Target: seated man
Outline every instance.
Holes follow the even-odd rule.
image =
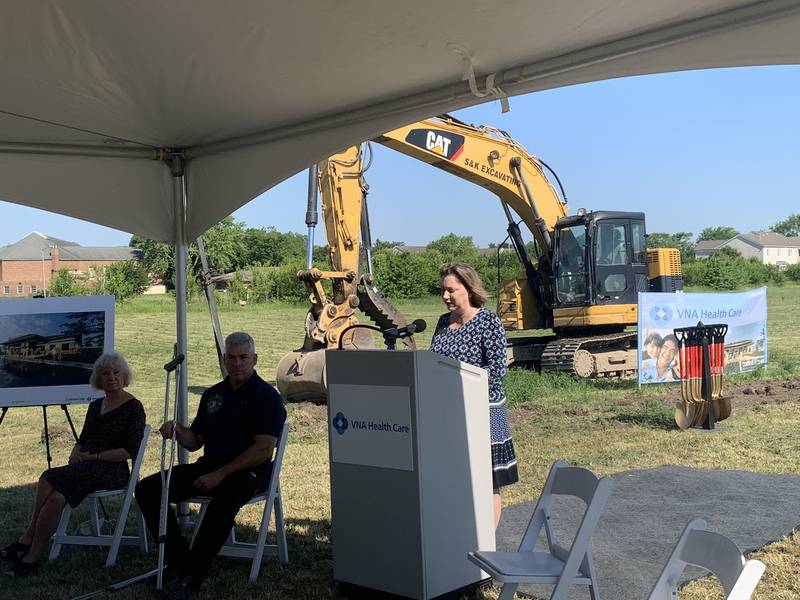
[[[200,495],[212,497],[193,546],[180,534],[175,513],[169,508],[167,518],[166,563],[169,567],[162,594],[168,598],[189,599],[199,588],[213,560],[224,543],[240,508],[257,493],[266,489],[271,471],[271,458],[286,417],[283,399],[273,387],[258,376],[254,369],[257,359],[253,337],[243,332],[235,332],[226,337],[224,363],[228,373],[227,378],[203,392],[196,417],[189,428],[175,423],[176,442],[191,452],[204,446],[204,454],[197,462],[187,465],[176,465],[173,469],[168,501],[175,503]],[[161,489],[161,476],[157,473],[142,480],[136,487],[136,498],[149,530],[156,540],[158,535]],[[163,437],[171,438],[173,423],[168,421],[159,428]]]

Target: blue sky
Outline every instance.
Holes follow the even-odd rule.
[[[571,214],[578,208],[645,211],[649,231],[700,231],[707,226],[730,225],[742,231],[762,229],[800,209],[800,119],[800,67],[759,67],[677,73],[610,80],[511,98],[511,112],[503,115],[497,102],[456,112],[461,120],[501,128],[556,170],[566,189]],[[506,222],[497,200],[485,190],[375,144],[375,161],[366,175],[370,188],[370,208],[373,238],[421,245],[450,232],[471,236],[481,246],[504,239]],[[131,234],[0,201],[0,244],[12,243],[34,229],[51,236],[72,240],[84,245],[126,245]],[[305,232],[306,175],[304,171],[270,190],[235,213],[235,217],[254,227],[272,226],[281,231]],[[318,244],[324,234],[318,227]]]
[[[34,334],[45,336],[60,335],[63,331],[62,326],[64,325],[67,315],[72,313],[50,313],[46,314],[26,314],[8,315],[0,316],[0,328],[3,338],[0,343],[23,335]]]

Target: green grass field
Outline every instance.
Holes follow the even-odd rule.
[[[797,396],[780,403],[734,404],[734,415],[716,435],[677,430],[672,421],[673,404],[680,394],[675,387],[655,386],[639,390],[634,382],[576,382],[566,377],[542,376],[523,370],[512,370],[506,380],[511,422],[522,479],[503,496],[506,505],[535,499],[551,462],[560,457],[588,467],[601,474],[611,474],[628,469],[668,465],[800,474],[800,419]],[[288,407],[292,431],[285,460],[282,482],[288,522],[290,565],[283,570],[274,559],[265,559],[257,585],[247,585],[248,562],[235,559],[218,559],[200,598],[340,598],[333,583],[330,538],[328,458],[324,407],[297,403]],[[170,297],[141,297],[118,309],[115,346],[127,356],[136,376],[130,389],[146,406],[150,424],[161,422],[164,399],[163,365],[171,356],[175,329],[174,306]],[[29,515],[33,487],[46,462],[42,438],[41,408],[11,409],[0,429],[0,529],[3,533],[2,545],[17,538]],[[155,553],[143,557],[134,549],[122,549],[117,567],[103,569],[104,553],[98,549],[75,549],[54,563],[44,565],[38,577],[22,582],[4,580],[0,596],[11,598],[67,598],[134,575],[155,565]],[[302,344],[305,307],[300,305],[223,306],[220,312],[223,331],[248,330],[258,342],[259,372],[272,381],[279,357]],[[769,289],[769,367],[757,375],[738,376],[739,383],[760,379],[783,380],[800,376],[800,350],[795,333],[800,325],[800,286]],[[203,304],[192,304],[188,312],[190,412],[195,410],[202,390],[217,381],[218,373],[209,316]],[[800,597],[800,536],[794,535],[757,553],[768,566],[755,598],[780,600]],[[73,442],[58,408],[49,410],[54,464],[65,463]],[[397,303],[408,319],[423,318],[432,323],[443,310],[438,298]],[[713,585],[701,582],[689,585],[687,598],[702,600],[721,597]],[[149,474],[157,469],[161,445],[153,436],[142,473]],[[245,508],[238,519],[245,535],[253,535],[259,512]],[[149,597],[144,586],[114,595],[115,599]],[[86,408],[78,406],[71,411],[76,424],[81,424]],[[419,336],[422,348],[429,344],[431,329]]]

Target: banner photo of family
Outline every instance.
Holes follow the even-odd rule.
[[[639,384],[680,382],[680,370],[677,341],[673,332],[677,328],[694,326],[701,322],[706,325],[717,324],[728,324],[728,331],[725,340],[725,374],[751,371],[767,364],[767,310],[766,287],[743,292],[731,293],[639,293],[638,306]]]

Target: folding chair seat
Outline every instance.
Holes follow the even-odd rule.
[[[564,461],[556,461],[552,466],[526,531],[517,552],[470,552],[467,558],[503,585],[499,600],[511,600],[520,584],[554,584],[551,600],[565,600],[571,585],[587,585],[593,600],[600,600],[592,557],[591,538],[605,504],[611,492],[612,482],[610,478],[597,478],[590,470],[571,466]],[[575,496],[587,505],[569,550],[557,544],[551,522],[551,508],[555,496]],[[543,528],[546,533],[547,552],[534,550]]]
[[[693,565],[709,571],[719,579],[725,593],[725,600],[749,600],[765,570],[765,565],[757,560],[747,560],[734,542],[723,535],[706,530],[706,522],[701,519],[694,519],[687,524],[650,595],[648,600],[676,600],[678,596],[678,586],[681,575],[687,565]]]
[[[247,504],[264,503],[258,536],[255,543],[242,542],[236,539],[234,523],[228,538],[218,555],[247,558],[252,558],[249,581],[254,583],[258,576],[264,554],[278,557],[282,564],[288,564],[288,554],[280,482],[280,471],[288,438],[289,426],[285,424],[279,438],[276,450],[271,474],[267,489],[253,497]],[[188,503],[199,504],[200,508],[194,527],[192,539],[193,544],[206,512],[211,497],[201,496],[189,499]],[[275,515],[276,533],[276,544],[266,544],[271,514],[274,510]]]
[[[65,504],[59,523],[53,537],[49,560],[54,560],[59,556],[63,545],[93,545],[111,547],[104,566],[109,567],[115,564],[121,544],[138,545],[144,554],[149,550],[144,519],[135,506],[136,514],[137,535],[124,536],[124,530],[131,507],[135,488],[139,480],[140,470],[151,429],[151,425],[146,425],[137,454],[132,464],[129,480],[125,488],[113,490],[102,490],[89,494],[85,500],[89,503],[91,534],[85,535],[68,535],[67,530],[72,509],[69,504]],[[123,495],[121,508],[112,534],[103,534],[97,508],[98,501],[103,498]]]

